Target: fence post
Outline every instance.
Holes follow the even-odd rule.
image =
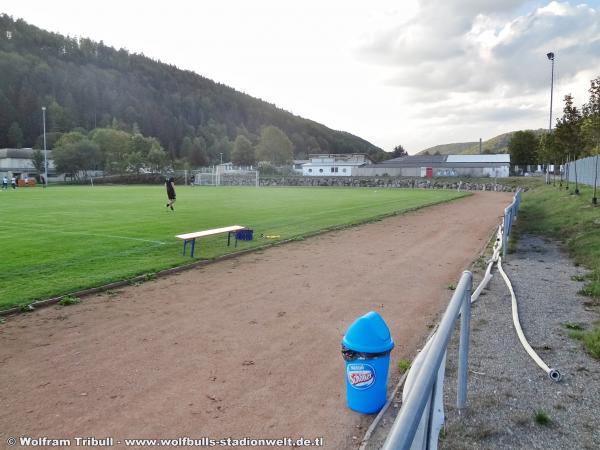
[[[471,301],[472,279],[471,273],[463,297],[463,302],[461,310],[461,322],[460,331],[459,354],[458,380],[457,393],[457,407],[459,410],[464,408],[466,404],[467,396],[468,368],[469,341],[470,331]]]
[[[503,258],[506,257],[507,246],[508,242],[508,238],[510,227],[510,207],[506,209],[505,209],[504,213],[503,226],[503,233],[502,254]]]

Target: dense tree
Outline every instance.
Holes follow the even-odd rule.
[[[58,172],[70,174],[74,178],[87,177],[87,171],[91,169],[96,169],[100,164],[102,156],[100,151],[100,147],[95,143],[86,138],[81,139],[81,140],[63,145],[58,145],[53,151],[53,157],[56,168]]]
[[[583,106],[583,116],[581,129],[587,153],[592,154],[600,154],[600,77],[598,77],[591,81],[591,86],[589,90],[590,96],[589,102]]]
[[[209,162],[206,143],[203,137],[199,136],[200,137],[194,137],[191,141],[191,146],[187,155],[186,155],[188,160],[193,166],[197,167],[206,166]]]
[[[31,160],[33,166],[38,173],[39,174],[44,174],[45,172],[45,158],[43,153],[39,150],[35,150],[33,153]]]
[[[566,161],[565,155],[563,153],[555,138],[555,134],[553,133],[546,133],[542,134],[538,141],[537,156],[537,163],[553,164],[557,168]]]
[[[18,123],[17,122],[13,122],[8,130],[7,136],[8,140],[8,145],[13,148],[19,148],[23,147],[23,133]]]
[[[86,136],[82,133],[73,131],[68,133],[62,134],[60,138],[56,142],[55,147],[64,147],[70,144],[76,143],[86,138]]]
[[[390,158],[397,158],[401,157],[408,156],[408,152],[406,151],[402,145],[395,146],[391,154]]]
[[[233,149],[232,154],[232,162],[237,165],[248,166],[255,164],[255,151],[250,140],[243,135],[239,135],[235,140]]]
[[[162,148],[157,142],[150,150],[147,156],[148,169],[153,172],[158,173],[162,172],[164,168],[168,165],[166,152]]]
[[[563,154],[567,155],[572,159],[576,159],[583,153],[584,147],[583,135],[581,130],[582,120],[582,116],[577,107],[573,105],[573,97],[568,93],[564,98],[565,105],[563,109],[563,116],[557,122],[554,133],[557,146]]]
[[[518,166],[523,166],[537,164],[538,137],[531,131],[518,131],[513,136],[508,146],[508,149],[511,156],[511,164]]]
[[[134,161],[128,156],[131,151],[131,138],[129,134],[123,131],[110,128],[101,128],[93,130],[90,134],[90,139],[99,146],[102,156],[104,170],[108,173],[112,173],[121,174],[126,172],[130,164]]]
[[[291,162],[293,158],[293,144],[284,132],[280,129],[274,126],[266,126],[261,131],[261,136],[256,151],[257,159],[261,161],[269,161],[275,165],[283,165]]]

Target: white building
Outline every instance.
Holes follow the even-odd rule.
[[[11,148],[5,148],[0,150],[0,177],[6,176],[10,178],[13,176],[18,179],[33,178],[38,175],[38,171],[33,167],[32,158],[35,150],[28,148],[15,149]],[[48,150],[48,172],[49,178],[55,177],[55,172],[54,163],[52,159],[52,152]]]
[[[350,176],[355,175],[357,168],[365,165],[371,163],[370,159],[364,154],[318,154],[314,155],[310,155],[310,161],[302,165],[302,176]]]
[[[303,165],[310,162],[310,160],[293,160],[292,169],[295,172],[299,174],[302,174],[303,172],[303,168],[302,170]]]

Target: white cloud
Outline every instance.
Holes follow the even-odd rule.
[[[413,105],[413,114],[405,117],[409,127],[419,129],[433,123],[440,127],[455,127],[466,135],[479,127],[479,135],[503,127],[503,131],[521,128],[540,128],[546,126],[549,107],[549,92],[551,65],[545,54],[550,51],[555,52],[555,94],[554,111],[560,111],[562,97],[572,90],[581,97],[575,99],[580,103],[586,102],[585,93],[590,79],[600,75],[600,11],[591,5],[553,2],[532,10],[524,1],[490,2],[430,1],[422,2],[416,14],[405,23],[383,31],[362,44],[359,53],[364,59],[381,65],[386,73],[386,84],[399,88]],[[423,146],[437,143],[422,139]]]

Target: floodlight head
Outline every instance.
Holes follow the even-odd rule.
[[[42,106],[42,111],[45,111],[46,109],[46,107],[44,106]]]
[[[547,56],[549,60],[553,61],[554,59],[554,54],[553,52],[549,52],[548,54],[547,52]]]

